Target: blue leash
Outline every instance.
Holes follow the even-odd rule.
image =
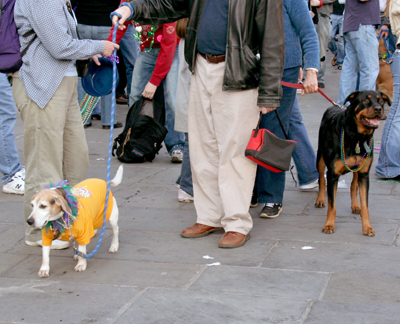
[[[390,64],[391,63],[393,59],[392,58],[392,54],[389,49],[389,39],[382,36],[383,32],[389,32],[389,30],[385,29],[384,31],[383,29],[377,38],[378,42],[381,37],[382,37],[385,46],[387,51],[387,54],[386,52],[387,57],[386,59],[388,64]]]
[[[85,254],[79,251],[76,240],[71,242],[75,253],[75,254],[88,259],[96,254],[102,242],[104,236],[106,224],[106,218],[109,198],[110,188],[110,174],[112,150],[113,139],[114,121],[116,101],[116,84],[117,76],[116,78],[117,70],[116,61],[112,59],[113,65],[113,73],[112,96],[111,118],[110,131],[110,135],[108,156],[107,173],[107,188],[103,218],[103,223],[100,236],[97,244],[93,251],[89,254]],[[118,21],[113,30],[113,35],[112,39],[114,44],[116,41],[116,32],[118,25]],[[121,19],[121,15],[115,12],[111,12],[111,16],[116,15]],[[116,56],[116,49],[114,49],[113,55]]]

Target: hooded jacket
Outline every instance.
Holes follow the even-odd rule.
[[[258,88],[258,106],[278,107],[282,92],[280,84],[283,72],[284,63],[285,41],[283,29],[283,0],[230,0],[229,5],[226,53],[226,65],[223,84],[223,90],[244,90]],[[185,58],[191,71],[195,74],[195,65],[197,41],[197,33],[206,0],[137,0],[129,2],[134,10],[132,19],[142,24],[161,24],[176,21],[182,18],[189,17],[185,40]]]

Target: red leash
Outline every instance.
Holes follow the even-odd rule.
[[[297,84],[281,81],[281,85],[284,86],[292,88],[300,89],[304,89],[304,88],[303,84]],[[343,109],[343,107],[335,102],[331,99],[319,88],[318,87],[318,92],[323,96],[331,103],[335,106]]]

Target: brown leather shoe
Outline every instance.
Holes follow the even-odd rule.
[[[218,246],[221,248],[235,248],[240,247],[244,245],[246,241],[250,239],[250,234],[245,235],[237,232],[229,231],[223,235],[223,236],[220,241]]]
[[[187,238],[196,238],[206,236],[215,231],[222,229],[222,227],[214,227],[197,223],[196,223],[190,227],[187,228],[182,231],[181,236]]]

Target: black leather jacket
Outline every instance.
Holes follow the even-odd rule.
[[[227,42],[226,53],[226,66],[223,85],[223,90],[242,90],[259,88],[258,106],[278,107],[282,92],[280,84],[284,66],[284,55],[283,6],[283,0],[230,0],[229,5]],[[178,20],[185,17],[189,17],[185,40],[185,57],[191,71],[195,72],[195,65],[197,38],[197,32],[206,0],[135,0],[130,3],[134,9],[133,20],[143,24],[161,24]]]

